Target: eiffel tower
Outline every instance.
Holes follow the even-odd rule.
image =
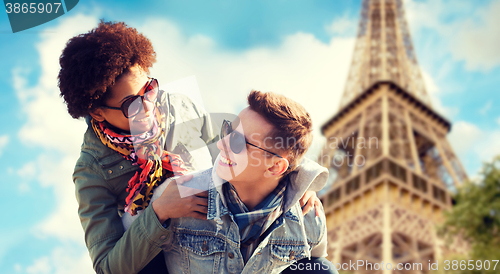
[[[452,247],[446,247],[443,242],[436,234],[435,226],[443,220],[443,211],[450,209],[452,205],[451,193],[468,177],[446,138],[451,126],[450,122],[433,110],[416,58],[406,20],[402,0],[363,0],[362,8],[356,43],[349,74],[338,112],[321,127],[327,141],[318,161],[331,170],[327,187],[320,194],[327,216],[327,221],[330,259],[335,263],[355,263],[357,271],[350,270],[356,273],[429,273],[429,264],[451,253],[464,253],[467,245],[458,239]],[[397,270],[398,264],[407,269]],[[363,265],[357,265],[358,260],[362,260]]]

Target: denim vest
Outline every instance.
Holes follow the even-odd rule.
[[[172,233],[173,237],[163,245],[165,260],[170,274],[185,273],[279,273],[295,261],[308,257],[326,257],[326,221],[322,207],[320,217],[316,217],[314,209],[303,217],[299,200],[314,181],[316,185],[323,185],[328,175],[327,170],[316,164],[315,170],[308,176],[297,176],[296,171],[286,176],[292,176],[291,185],[287,186],[285,194],[285,213],[280,216],[263,235],[265,236],[245,265],[240,250],[240,238],[239,229],[226,205],[221,186],[223,182],[217,175],[214,168],[197,173],[192,180],[182,185],[204,190],[208,189],[208,207],[207,220],[192,218],[180,218],[171,220],[168,228]],[[306,177],[310,178],[309,182],[302,181]],[[309,167],[316,163],[308,163]]]

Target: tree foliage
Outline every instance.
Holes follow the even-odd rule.
[[[445,215],[446,219],[444,223],[440,228],[440,234],[446,238],[455,237],[461,237],[470,243],[471,247],[467,260],[483,261],[488,260],[500,260],[500,234],[499,230],[500,226],[500,157],[498,157],[490,163],[485,163],[481,175],[481,180],[478,182],[466,182],[457,192],[454,198],[456,203],[452,210]],[[468,270],[454,273],[500,273],[500,262],[494,270]]]

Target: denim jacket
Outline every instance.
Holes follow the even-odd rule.
[[[127,194],[126,189],[128,182],[138,169],[116,152],[103,145],[90,126],[85,134],[79,158],[75,166],[73,177],[75,185],[75,192],[78,203],[78,212],[85,236],[85,241],[96,273],[137,273],[146,266],[151,259],[161,252],[161,248],[171,236],[171,232],[167,230],[159,223],[158,219],[150,205],[132,226],[125,232],[120,218],[122,214]],[[158,97],[169,119],[165,131],[167,135],[165,149],[181,156],[190,171],[208,168],[212,165],[211,156],[206,146],[215,136],[212,131],[210,120],[206,112],[197,106],[187,97],[181,94],[167,94],[162,91]]]
[[[305,159],[296,170],[289,174],[291,183],[286,187],[284,213],[267,230],[264,237],[245,265],[240,250],[240,238],[239,229],[226,205],[222,189],[223,180],[214,172],[218,161],[215,162],[215,167],[201,172],[195,173],[193,179],[183,185],[203,190],[208,189],[208,207],[207,220],[186,217],[171,220],[167,229],[173,233],[163,246],[165,260],[170,274],[185,273],[203,274],[210,273],[279,273],[296,261],[308,257],[326,257],[326,232],[326,222],[324,212],[320,209],[321,214],[317,218],[314,210],[303,216],[299,200],[307,189],[317,190],[323,187],[328,177],[328,171],[323,167],[310,160]],[[160,196],[167,184],[163,184],[155,190],[154,199]],[[126,213],[123,218],[131,218]]]

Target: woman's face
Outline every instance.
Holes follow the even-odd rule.
[[[154,120],[154,105],[151,103],[145,100],[144,107],[136,116],[130,118],[126,118],[121,110],[105,108],[100,108],[91,113],[92,117],[100,122],[105,121],[118,128],[136,134],[146,132],[152,127]],[[129,72],[124,74],[110,89],[111,94],[105,103],[107,106],[120,108],[123,101],[132,96],[143,94],[148,83],[150,82],[144,70],[137,65],[135,65],[129,69]]]

